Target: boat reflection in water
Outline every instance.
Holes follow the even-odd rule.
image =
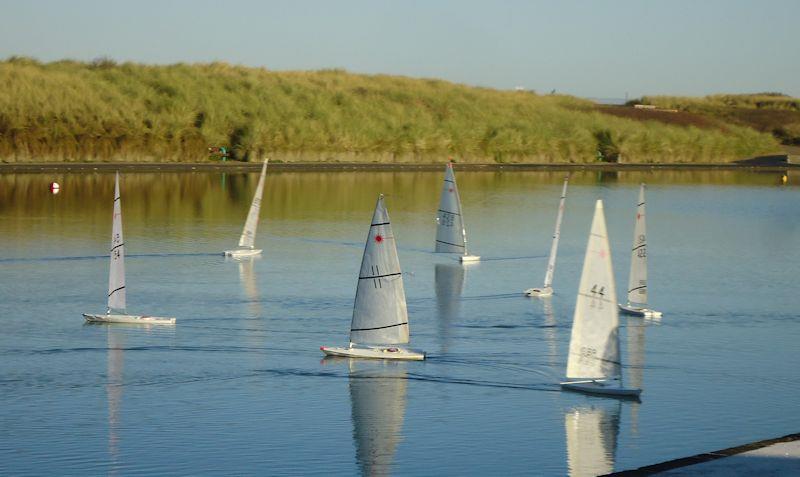
[[[591,398],[592,404],[571,409],[565,413],[565,421],[567,448],[567,461],[569,476],[574,477],[603,475],[613,472],[620,424],[620,413],[622,402],[614,400]]]
[[[643,389],[643,378],[645,363],[645,330],[649,320],[643,320],[637,317],[630,317],[627,322],[627,347],[629,368],[628,381],[633,388]],[[634,435],[638,435],[638,413],[641,403],[637,401],[631,401],[631,431]]]
[[[115,326],[107,326],[107,379],[106,388],[108,412],[108,449],[110,466],[108,475],[116,475],[119,470],[119,445],[120,441],[119,432],[121,428],[121,414],[123,387],[124,335]]]
[[[556,324],[557,326],[552,304],[552,297],[541,297],[540,299],[544,316],[544,325],[543,323],[544,336],[547,346],[548,363],[555,371],[559,366],[559,360],[556,331],[557,333]]]
[[[465,280],[466,271],[464,265],[446,264],[435,264],[435,288],[438,317],[438,323],[440,342],[440,351],[443,355],[448,352],[450,337],[450,333],[453,323],[457,321],[460,313],[461,296]]]
[[[234,260],[238,262],[239,276],[242,286],[245,298],[247,298],[249,318],[258,318],[261,314],[261,310],[260,297],[255,275],[254,265],[256,260],[260,260],[260,257],[249,257],[241,259]]]
[[[352,408],[353,435],[356,451],[357,462],[363,476],[377,476],[390,475],[396,449],[402,438],[402,431],[406,402],[406,394],[407,378],[406,363],[397,361],[383,360],[357,360],[349,359],[349,384]]]

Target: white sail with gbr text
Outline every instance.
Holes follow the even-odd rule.
[[[268,159],[265,159],[260,175],[256,190],[248,214],[239,242],[239,247],[253,248],[255,239],[256,232],[259,220],[260,209],[263,193],[266,170],[267,170]]]
[[[444,179],[437,216],[436,252],[453,253],[458,253],[466,255],[466,236],[463,219],[460,198],[451,162],[446,167]]]
[[[108,307],[109,311],[115,311],[124,312],[126,305],[125,274],[124,257],[124,243],[122,225],[121,203],[119,181],[119,174],[117,171],[115,179],[115,185],[112,224],[112,237],[110,249],[110,261],[108,295]]]
[[[351,325],[350,342],[362,344],[400,344],[409,342],[409,329],[406,302],[402,276],[393,232],[382,194],[377,202],[370,227],[363,256],[358,282]]]
[[[648,303],[647,288],[647,266],[646,235],[645,202],[645,187],[643,183],[640,188],[634,232],[633,244],[631,254],[631,261],[628,290],[628,303],[644,306]]]
[[[570,379],[621,379],[621,368],[618,332],[619,322],[614,279],[609,245],[602,201],[598,199],[596,206],[582,271],[574,315],[569,351],[566,377]]]

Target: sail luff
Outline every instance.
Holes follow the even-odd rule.
[[[350,342],[364,344],[402,344],[409,342],[409,329],[406,302],[402,277],[395,240],[382,194],[378,199],[368,234],[359,275],[351,325]]]
[[[459,214],[461,225],[461,236],[464,249],[463,254],[468,256],[468,245],[467,241],[465,221],[464,219],[462,203],[461,203],[459,190],[457,184],[454,173],[452,169],[452,163],[450,163],[450,169],[452,176],[455,196]]]
[[[436,246],[434,251],[438,252],[466,254],[466,236],[459,193],[454,173],[452,167],[452,163],[447,163],[440,200],[436,219],[437,223]]]
[[[566,378],[594,379],[621,378],[621,361],[618,332],[619,322],[616,300],[616,293],[609,245],[602,201],[598,200],[596,206],[582,271],[573,321],[569,350]]]
[[[119,173],[117,172],[115,178],[115,187],[113,207],[112,226],[112,238],[110,248],[109,284],[108,289],[108,311],[124,311],[126,307],[125,273],[124,260],[124,242],[122,226],[121,200],[119,182]]]
[[[560,235],[560,231],[565,207],[565,202],[568,184],[568,177],[565,178],[562,190],[553,238],[544,284],[545,289],[552,286],[554,271],[556,262],[557,252]]]
[[[255,239],[256,232],[259,220],[260,210],[268,161],[267,157],[263,164],[256,190],[253,198],[251,204],[245,224],[239,242],[239,247],[253,248]]]
[[[631,254],[631,260],[629,278],[627,299],[629,303],[641,305],[646,305],[648,301],[647,286],[647,261],[645,205],[645,185],[641,184],[640,188]]]

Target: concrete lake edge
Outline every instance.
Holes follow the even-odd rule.
[[[648,476],[671,470],[703,463],[752,451],[768,447],[777,444],[789,442],[794,442],[800,440],[800,433],[796,433],[776,438],[758,441],[742,445],[724,449],[695,455],[663,462],[634,469],[606,474],[608,476],[621,477]]]

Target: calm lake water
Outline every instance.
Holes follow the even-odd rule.
[[[471,250],[486,260],[464,267],[451,258],[431,253],[442,173],[404,172],[268,173],[257,245],[265,249],[261,260],[240,262],[223,259],[221,251],[236,245],[258,174],[184,173],[125,173],[121,179],[129,311],[178,317],[176,327],[83,325],[82,312],[105,312],[114,174],[95,173],[3,174],[0,182],[0,474],[144,474],[177,475],[234,473],[285,475],[592,475],[631,468],[799,431],[800,298],[797,292],[800,245],[800,176],[781,187],[778,173],[657,171],[572,175],[552,300],[525,299],[520,292],[543,281],[563,172],[457,172]],[[619,292],[625,288],[639,181],[647,182],[651,305],[665,314],[659,322],[623,317],[621,335],[626,384],[644,387],[640,404],[559,391],[557,384],[564,373],[575,295],[595,198],[604,199]],[[319,345],[346,345],[358,270],[375,198],[385,192],[403,267],[413,347],[429,352],[429,360],[408,364],[323,359]],[[59,180],[62,193],[50,195],[48,182]]]

